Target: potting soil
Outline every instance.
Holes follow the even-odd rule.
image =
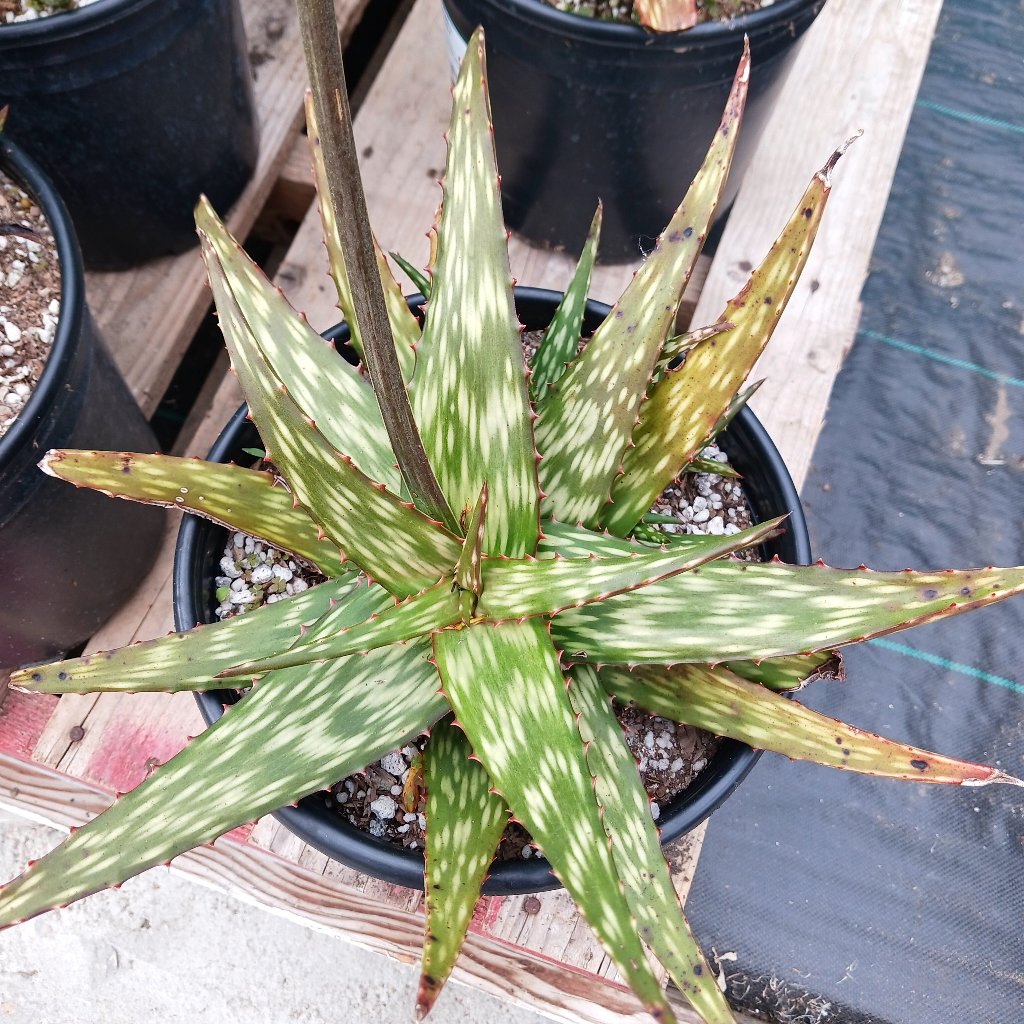
[[[991,0],[946,0],[875,253],[858,338],[837,381],[804,493],[814,551],[831,564],[931,568],[1024,563],[1024,65],[1024,27],[1018,6]],[[1017,1024],[1024,1019],[1024,791],[1008,787],[958,788],[916,786],[835,772],[766,754],[742,787],[712,818],[687,909],[704,949],[717,953],[733,1001],[774,1021],[915,1024],[962,1021]],[[800,698],[819,711],[909,743],[1024,774],[1024,602],[1018,601],[868,643],[847,652],[848,681],[815,683]]]

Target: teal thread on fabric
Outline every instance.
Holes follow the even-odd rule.
[[[1024,388],[1024,379],[1005,375],[972,362],[943,354],[919,345],[868,329],[858,329],[857,335],[881,342],[891,347],[925,357],[940,363],[972,372],[981,376],[1018,388]]]
[[[1024,694],[1024,686],[1004,677],[961,663],[883,638],[876,638],[867,642],[871,645],[879,647],[964,675],[1019,693]]]
[[[923,99],[918,99],[916,105],[951,118],[987,127],[1008,131],[1019,134],[1024,134],[1024,126],[997,118],[968,111],[963,111]]]

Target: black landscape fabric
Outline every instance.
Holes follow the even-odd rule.
[[[873,260],[858,337],[840,374],[804,493],[815,554],[831,564],[930,568],[1024,563],[1024,60],[1024,7],[999,0],[946,0]],[[718,953],[734,1003],[786,1024],[832,1022],[895,1024],[1020,1024],[1024,1019],[1024,791],[1010,787],[962,788],[916,786],[843,774],[766,755],[737,793],[712,818],[687,909],[704,949]],[[800,696],[817,710],[897,739],[1024,774],[1024,598],[1006,605],[863,645],[847,654],[848,682],[815,684]]]

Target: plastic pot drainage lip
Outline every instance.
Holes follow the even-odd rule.
[[[744,408],[722,436],[722,444],[743,476],[745,492],[759,521],[788,512],[786,532],[763,547],[766,557],[778,554],[787,563],[810,563],[810,546],[799,497],[778,451],[752,412]],[[402,850],[351,825],[317,793],[274,813],[295,834],[325,855],[388,882],[415,889],[423,887],[423,851]],[[213,581],[228,531],[223,528],[191,515],[184,515],[176,546],[174,572],[174,611],[177,630],[190,629],[198,622],[214,622]],[[760,757],[760,752],[734,740],[723,740],[711,761],[684,792],[663,807],[658,823],[664,844],[699,825],[735,790]],[[560,887],[544,858],[495,862],[482,890],[486,894],[522,894]],[[212,461],[247,461],[241,448],[260,444],[254,425],[246,420],[244,406],[234,414],[207,457]],[[528,330],[546,327],[561,295],[546,289],[517,287],[515,293],[518,315]],[[224,706],[238,699],[235,690],[214,690],[194,695],[208,725],[222,716]],[[583,329],[591,333],[611,309],[607,305],[590,300]],[[339,325],[324,334],[341,342],[347,338],[347,327]],[[414,310],[422,303],[422,295],[408,299]]]

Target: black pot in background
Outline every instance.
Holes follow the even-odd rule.
[[[532,240],[576,252],[580,251],[599,197],[604,205],[600,259],[609,262],[633,260],[651,248],[699,168],[718,125],[742,50],[744,34],[749,34],[752,56],[749,96],[734,165],[719,210],[726,211],[734,199],[795,45],[826,0],[778,0],[762,10],[727,21],[703,23],[686,32],[654,34],[638,26],[606,22],[558,11],[541,0],[444,0],[449,46],[454,58],[477,25],[485,28],[489,87],[506,224]]]
[[[55,236],[61,271],[61,310],[55,337],[41,379],[11,428],[0,440],[0,564],[3,568],[3,596],[0,600],[0,666],[11,667],[39,661],[67,651],[92,635],[130,594],[151,566],[159,547],[165,520],[162,510],[111,499],[44,475],[36,465],[49,448],[73,448],[156,451],[156,440],[96,332],[84,300],[84,282],[80,255],[68,215],[57,194],[36,165],[7,138],[0,135],[0,167],[39,203]]]
[[[762,547],[767,558],[777,554],[786,562],[804,564],[810,561],[810,544],[799,498],[779,452],[752,413],[744,408],[720,440],[736,468],[743,474],[745,492],[759,521],[788,512],[787,532]],[[323,793],[314,794],[274,814],[295,834],[326,855],[380,879],[413,888],[423,887],[423,852],[401,850],[350,825],[337,810],[327,807]],[[226,530],[208,521],[185,514],[176,546],[174,573],[174,611],[177,630],[215,621],[215,579],[228,535]],[[725,739],[706,768],[683,794],[663,808],[658,823],[664,843],[672,840],[697,826],[734,791],[761,755],[743,743]],[[544,859],[495,862],[482,891],[489,894],[518,894],[555,888],[559,885]],[[241,449],[262,444],[243,406],[232,418],[207,457],[212,461],[252,462]],[[546,289],[517,287],[515,293],[518,316],[528,330],[546,327],[562,295]],[[224,706],[238,699],[234,690],[215,690],[195,695],[208,725],[220,717]],[[592,333],[611,309],[607,305],[590,300],[586,313],[584,333]],[[338,325],[324,336],[344,342],[348,336],[347,325]],[[410,307],[418,312],[423,296],[409,298]]]
[[[202,192],[223,214],[247,183],[256,162],[257,137],[250,67],[238,0],[98,0],[90,5],[68,12],[0,27],[0,105],[11,105],[6,131],[44,167],[69,208],[89,269],[119,269],[162,255],[184,251],[197,242],[191,210]]]

